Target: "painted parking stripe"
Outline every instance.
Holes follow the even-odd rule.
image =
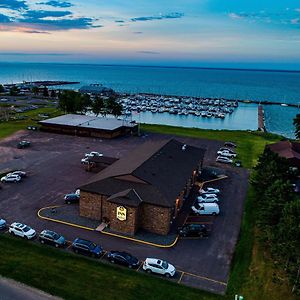
[[[181,274],[179,280],[177,281],[178,285],[181,281],[183,277],[185,272],[181,271]]]
[[[99,259],[102,259],[107,253],[108,252],[104,250],[103,252],[104,252],[100,257]]]
[[[186,275],[192,276],[203,280],[204,280],[220,284],[226,286],[227,286],[227,283],[213,279],[203,276],[197,275],[192,273],[186,272],[183,273]],[[183,272],[182,270],[181,272]]]
[[[136,270],[137,271],[139,271],[144,262],[145,261],[141,261],[140,265],[139,266]]]

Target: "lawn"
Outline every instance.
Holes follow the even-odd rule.
[[[40,289],[52,294],[68,299],[88,300],[93,299],[160,299],[215,300],[222,299],[222,297],[211,294],[198,290],[179,285],[157,277],[139,273],[135,271],[124,268],[119,268],[110,264],[103,263],[83,257],[45,246],[38,245],[31,242],[1,234],[0,239],[1,249],[0,274]]]

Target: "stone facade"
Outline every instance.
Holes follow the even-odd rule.
[[[127,215],[126,220],[122,221],[117,219],[117,207],[122,205],[112,203],[107,201],[107,196],[82,191],[80,199],[80,216],[86,217],[100,221],[100,222],[104,220],[109,222],[111,229],[120,232],[132,235],[134,235],[138,229],[144,229],[150,232],[164,235],[168,234],[170,227],[170,223],[172,219],[172,209],[144,203],[137,207],[124,206],[127,210]],[[174,204],[175,206],[175,199]]]

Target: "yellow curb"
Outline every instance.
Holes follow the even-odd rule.
[[[226,286],[227,286],[227,283],[220,281],[216,280],[206,277],[202,276],[187,272],[182,271],[178,270],[181,272],[182,272],[187,275],[195,277],[201,279],[209,281],[220,284]]]
[[[102,231],[100,232],[103,234],[104,234],[116,237],[121,238],[132,241],[148,245],[161,248],[170,248],[174,246],[177,242],[178,241],[178,237],[177,235],[175,240],[172,244],[166,245],[157,244],[140,240],[130,237],[128,237],[120,235],[113,233]]]
[[[175,240],[172,244],[166,245],[162,245],[144,241],[133,238],[120,235],[113,233],[102,231],[100,233],[116,237],[121,238],[132,241],[148,245],[161,248],[170,248],[174,246],[177,242],[178,241],[178,237],[177,235]],[[41,216],[40,212],[46,209],[62,207],[64,205],[59,205],[57,206],[53,206],[45,207],[40,209],[37,214],[39,218],[50,221],[66,225],[91,231],[95,231],[95,229],[79,225],[51,218],[47,217]]]
[[[44,209],[55,208],[61,207],[64,205],[60,205],[58,206],[53,206],[45,207],[40,209],[37,214],[39,218],[50,221],[66,225],[70,226],[87,230],[92,231],[96,230],[95,229],[79,225],[63,221],[46,217],[40,215],[41,211],[46,210]]]

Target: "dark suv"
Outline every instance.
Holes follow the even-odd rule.
[[[21,149],[29,147],[31,144],[29,141],[22,140],[24,141],[20,141],[17,145],[17,148]]]
[[[55,232],[48,230],[44,230],[40,233],[39,237],[39,241],[43,244],[47,244],[52,245],[56,247],[61,247],[65,246],[66,242],[65,238],[61,235]]]
[[[107,256],[109,261],[112,263],[115,263],[126,266],[130,268],[137,268],[139,265],[139,260],[135,257],[130,254],[125,252],[115,251],[110,251]]]
[[[207,228],[205,225],[201,224],[186,224],[183,226],[178,228],[178,232],[180,236],[186,237],[190,236],[197,237],[204,237],[208,236],[208,233]]]
[[[64,197],[65,203],[67,204],[78,203],[80,198],[80,196],[79,195],[74,193],[75,194],[66,194]]]
[[[80,239],[81,238],[77,238],[73,241],[72,246],[72,250],[76,253],[78,253],[95,257],[99,258],[101,255],[103,251],[102,247],[88,240]]]

